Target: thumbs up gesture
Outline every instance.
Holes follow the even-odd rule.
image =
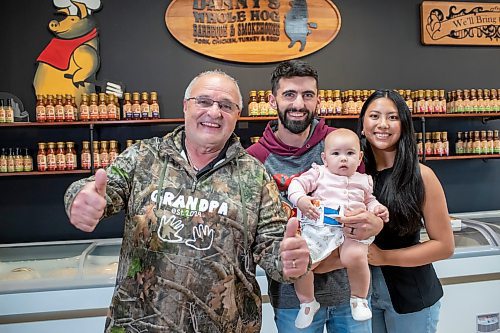
[[[283,239],[280,245],[280,254],[283,266],[283,274],[286,279],[299,277],[306,273],[308,268],[310,259],[308,246],[304,239],[300,236],[299,227],[299,221],[294,217],[288,221]]]
[[[98,169],[95,175],[95,181],[90,182],[85,185],[75,198],[70,209],[70,222],[77,228],[86,232],[91,232],[94,230],[103,214],[106,206],[106,201],[105,197],[106,195],[107,175],[104,169]]]

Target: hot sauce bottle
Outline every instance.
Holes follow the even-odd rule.
[[[318,95],[319,93],[319,101],[320,99],[318,114],[321,116],[326,116],[327,114],[327,104],[325,94],[325,90],[319,90]]]
[[[342,112],[342,103],[340,95],[340,90],[334,90],[333,92],[333,96],[334,112],[332,112],[336,115],[340,115]]]
[[[33,159],[30,154],[29,156],[29,152],[28,148],[24,148],[23,165],[23,171],[28,172],[33,171]]]
[[[99,108],[97,104],[97,94],[95,93],[91,93],[90,98],[89,112],[91,121],[98,121],[99,119]]]
[[[277,109],[271,107],[270,102],[270,95],[272,95],[272,90],[266,90],[265,93],[265,97],[267,105],[267,108],[269,116],[277,116]]]
[[[41,95],[37,95],[36,112],[36,121],[39,122],[45,122],[46,120],[46,111],[45,106],[43,102],[43,96]]]
[[[65,113],[64,106],[62,102],[62,95],[58,94],[56,95],[55,112],[55,121],[57,122],[61,122],[65,120]]]
[[[0,156],[0,173],[4,173],[8,172],[7,161],[7,154],[5,148],[2,148]]]
[[[259,105],[257,99],[257,91],[253,90],[248,94],[250,94],[249,99],[248,108],[249,116],[258,116],[260,115],[259,110]]]
[[[494,130],[493,137],[494,154],[500,154],[500,143],[499,130]]]
[[[269,115],[268,104],[265,98],[265,91],[263,90],[259,90],[258,92],[258,96],[259,112],[260,116],[267,116]]]
[[[65,159],[66,165],[66,170],[76,170],[77,168],[77,159],[76,152],[74,146],[74,142],[66,142],[66,148],[67,146]]]
[[[57,170],[60,171],[64,171],[66,168],[66,158],[65,143],[63,142],[57,142],[56,158]]]
[[[103,140],[100,144],[100,148],[99,155],[100,159],[101,167],[104,168],[108,167],[110,163],[109,162],[108,142]]]
[[[6,116],[5,111],[6,113],[4,106],[4,100],[2,99],[0,99],[0,123],[5,123],[6,121]]]
[[[15,148],[14,162],[14,166],[15,172],[22,172],[24,169],[23,162],[23,158],[21,154],[21,149],[19,148]]]
[[[118,147],[118,141],[115,140],[111,140],[110,142],[109,155],[109,164],[112,164],[119,154]]]
[[[70,94],[66,94],[66,101],[64,105],[64,120],[68,122],[76,121],[75,120],[75,114],[74,112],[71,98],[72,98]]]
[[[46,121],[49,122],[54,122],[56,118],[55,108],[54,104],[53,95],[47,95],[47,103],[45,107],[46,109]]]
[[[13,123],[14,121],[14,111],[12,107],[11,101],[10,97],[7,101],[5,112],[5,122],[9,123]]]
[[[107,119],[110,120],[117,120],[117,109],[114,98],[115,96],[111,94],[108,96],[107,113]]]
[[[53,142],[48,142],[47,145],[48,145],[47,152],[47,170],[49,171],[53,171],[57,170],[57,161],[55,148],[56,144]]]
[[[446,113],[447,111],[446,105],[445,90],[441,89],[440,91],[439,89],[439,95],[438,99],[439,99],[441,113]]]
[[[106,94],[104,93],[99,93],[99,97],[98,114],[98,119],[102,121],[107,120],[108,114],[106,102]]]
[[[141,118],[145,120],[150,119],[150,108],[148,98],[148,93],[146,92],[142,92],[141,97],[141,102],[140,106],[141,112]]]
[[[37,162],[37,170],[40,171],[47,171],[48,169],[47,159],[46,148],[46,144],[44,143],[38,143]]]
[[[139,120],[141,117],[141,106],[139,100],[139,93],[137,92],[133,92],[132,96],[133,100],[132,105],[132,115],[134,120]]]
[[[83,170],[90,170],[91,168],[91,158],[90,145],[89,141],[82,141],[81,161],[81,165]]]
[[[152,119],[156,119],[160,118],[160,111],[158,102],[157,93],[155,92],[151,92],[151,99],[150,110]]]
[[[82,94],[82,99],[80,104],[79,113],[79,119],[82,121],[89,121],[90,119],[90,115],[89,104],[88,95],[86,94]]]
[[[100,154],[99,150],[99,146],[100,142],[98,141],[93,141],[93,157],[94,161],[93,165],[94,169],[97,169],[101,167]]]
[[[11,173],[15,172],[15,157],[14,152],[12,148],[9,148],[9,153],[7,157],[7,170],[10,174]]]
[[[130,99],[130,93],[124,93],[123,110],[122,115],[123,113],[123,119],[129,120],[133,119],[132,106]]]

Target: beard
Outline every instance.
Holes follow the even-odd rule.
[[[278,108],[278,116],[281,122],[286,129],[295,134],[298,134],[303,132],[309,127],[312,122],[314,118],[314,112],[310,112],[309,110],[304,108],[299,110],[291,108],[283,110],[283,111]],[[307,115],[304,120],[292,120],[288,119],[287,114],[291,112],[305,112]]]

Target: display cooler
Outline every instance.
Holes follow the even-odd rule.
[[[500,332],[499,325],[500,301],[500,211],[489,211],[469,213],[451,214],[454,218],[455,252],[452,258],[434,263],[435,268],[444,288],[444,296],[442,300],[440,319],[437,332],[444,333]]]
[[[75,333],[102,332],[104,325],[105,317],[114,289],[121,239],[96,240],[0,245],[0,333],[46,333],[69,332]],[[499,332],[500,292],[500,211],[452,214],[456,248],[452,258],[434,263],[436,270],[443,284],[445,293],[442,302],[438,332],[443,333]],[[273,318],[273,313],[267,294],[267,281],[262,270],[258,268],[257,277],[264,299],[262,333],[277,333]],[[424,231],[421,238],[427,237]]]

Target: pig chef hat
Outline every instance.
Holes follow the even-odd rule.
[[[70,15],[77,15],[78,13],[78,8],[73,3],[71,0],[53,0],[54,5],[58,8],[68,8],[70,13]],[[101,0],[77,0],[77,2],[85,4],[89,15],[94,11],[98,10],[101,6]]]

